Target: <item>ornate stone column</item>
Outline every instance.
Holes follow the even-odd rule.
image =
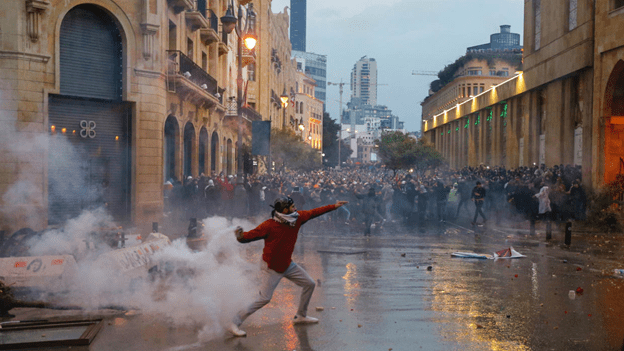
[[[143,47],[142,54],[145,60],[148,61],[151,59],[154,48],[155,36],[158,32],[159,26],[157,25],[146,23],[142,23],[141,26],[143,34]]]
[[[27,20],[27,32],[31,41],[33,42],[37,42],[39,38],[40,34],[39,22],[40,22],[42,14],[47,10],[50,4],[47,0],[26,0]]]

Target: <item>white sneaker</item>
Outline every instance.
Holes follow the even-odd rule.
[[[227,329],[228,331],[229,332],[235,336],[239,337],[243,337],[246,336],[246,332],[240,329],[236,324],[233,323],[229,325]]]
[[[308,324],[317,323],[320,321],[316,318],[307,316],[296,315],[293,320],[293,324]]]

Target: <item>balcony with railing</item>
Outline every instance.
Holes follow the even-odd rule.
[[[225,109],[222,104],[222,95],[223,90],[217,85],[217,80],[187,56],[178,50],[167,50],[168,63],[167,76],[167,85],[168,91],[183,94],[194,103],[200,105],[205,105],[209,107],[215,106],[221,110]]]
[[[263,116],[249,105],[245,105],[241,107],[241,115],[244,121],[250,123],[254,121],[261,121]],[[225,117],[230,119],[234,119],[238,117],[237,102],[236,97],[232,96],[226,102],[226,112]]]
[[[241,109],[242,114],[243,118],[250,122],[257,121],[261,121],[262,119],[262,115],[257,111],[249,106],[243,106]]]
[[[237,101],[235,96],[233,96],[228,98],[225,105],[226,109],[226,116],[237,116]]]
[[[218,26],[219,20],[215,13],[212,10],[208,9],[203,13],[205,17],[208,21],[210,25],[206,28],[200,28],[200,35],[201,39],[207,46],[219,40],[218,31]]]
[[[245,67],[248,65],[256,62],[256,59],[255,50],[249,50],[244,44],[242,47],[242,57],[241,55],[242,61],[242,66]]]
[[[209,28],[209,21],[205,18],[205,13],[195,10],[189,10],[184,13],[186,22],[189,29],[194,32],[200,29],[205,29]]]

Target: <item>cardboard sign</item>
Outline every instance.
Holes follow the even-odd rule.
[[[120,270],[124,273],[138,268],[147,266],[151,261],[151,257],[154,253],[171,244],[170,240],[167,238],[158,238],[141,244],[112,251],[101,255],[97,261],[105,266],[110,266],[111,262]]]

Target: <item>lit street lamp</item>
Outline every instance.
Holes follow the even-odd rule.
[[[303,141],[303,138],[305,130],[305,126],[300,122],[299,121],[298,128],[300,132],[300,136],[302,139]]]
[[[284,86],[284,90],[281,96],[280,97],[281,104],[283,109],[283,127],[285,130],[286,126],[286,107],[288,106],[288,102],[289,98],[287,94],[286,95],[286,90]]]
[[[243,132],[242,105],[242,88],[243,84],[242,67],[243,41],[248,50],[253,50],[257,42],[257,37],[255,33],[255,20],[256,16],[253,10],[253,3],[249,4],[246,12],[245,29],[242,28],[242,23],[243,13],[242,6],[238,5],[238,20],[234,15],[234,5],[232,1],[227,10],[225,15],[221,17],[221,22],[223,27],[223,31],[229,34],[235,29],[238,37],[238,44],[237,63],[238,67],[237,78],[237,106],[238,124],[237,147],[238,151],[237,160],[238,167],[237,172],[237,183],[243,183],[243,167],[242,136]]]

